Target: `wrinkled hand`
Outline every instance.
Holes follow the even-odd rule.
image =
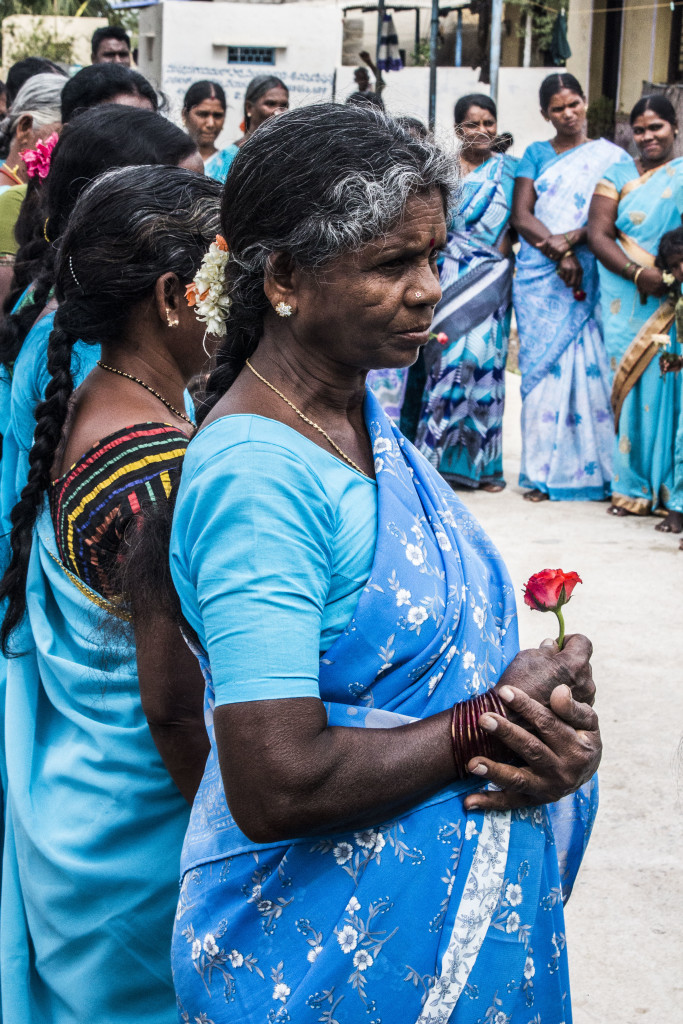
[[[554,802],[575,791],[592,777],[600,763],[602,748],[597,715],[588,704],[576,702],[567,686],[563,685],[553,690],[548,708],[517,689],[503,686],[500,697],[533,728],[531,732],[495,714],[487,713],[479,718],[481,727],[485,728],[524,762],[521,766],[504,764],[480,757],[473,758],[468,764],[468,770],[483,781],[495,783],[500,789],[470,794],[465,801],[466,810],[505,810]]]
[[[576,256],[566,256],[561,259],[558,265],[557,272],[559,277],[567,286],[573,290],[577,290],[581,287],[583,275],[583,270],[581,265]]]
[[[637,288],[641,295],[660,297],[666,293],[667,287],[664,283],[661,271],[656,268],[645,268],[638,276]]]
[[[563,650],[559,651],[556,642],[552,640],[544,640],[539,649],[528,649],[520,651],[502,675],[495,689],[506,685],[515,687],[545,706],[549,706],[551,694],[560,684],[569,686],[576,701],[592,706],[595,699],[595,689],[590,662],[593,650],[590,640],[581,634],[573,634],[566,637]]]
[[[560,260],[563,255],[570,247],[568,242],[564,235],[560,234],[556,234],[548,236],[540,242],[536,243],[536,247],[548,258],[556,262]]]

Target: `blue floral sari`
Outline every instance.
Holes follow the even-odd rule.
[[[612,472],[613,431],[610,401],[611,377],[601,332],[596,259],[584,244],[575,250],[583,270],[584,301],[579,301],[557,275],[555,263],[522,238],[512,293],[519,336],[519,364],[522,376],[522,458],[520,486],[541,490],[554,500],[601,500],[608,497]],[[627,159],[623,150],[603,139],[586,143],[545,163],[534,183],[537,197],[534,213],[553,235],[585,227],[591,195],[598,180],[615,161]]]
[[[441,274],[443,297],[435,312],[433,330],[447,334],[448,341],[429,368],[416,445],[449,481],[469,487],[502,482],[502,421],[504,406],[504,375],[510,319],[511,263],[495,249],[506,231],[510,213],[516,160],[497,154],[468,174],[463,183],[462,203],[452,224]]]
[[[671,334],[670,352],[680,352],[674,324],[673,303],[649,296],[644,304],[633,283],[599,265],[601,300],[606,351],[614,374],[612,398],[617,436],[612,486],[612,504],[634,514],[646,514],[668,504],[674,486],[675,436],[681,401],[681,373],[660,375],[654,334]],[[630,156],[627,161],[614,166],[597,185],[596,192],[618,202],[616,223],[617,243],[624,251],[624,265],[630,260],[643,266],[653,267],[659,241],[664,233],[680,226],[683,209],[683,157],[641,176]]]
[[[181,1022],[211,1024],[279,1022],[349,1024],[364,1020],[396,1024],[472,1024],[476,1021],[558,1024],[571,1021],[563,909],[589,836],[597,800],[596,782],[553,807],[501,813],[465,812],[462,799],[478,785],[473,779],[451,784],[403,814],[370,827],[279,843],[256,844],[239,831],[225,802],[213,729],[214,696],[210,664],[198,651],[206,681],[206,718],[212,749],[193,808],[182,856],[182,881],[173,942],[172,961]],[[518,651],[514,592],[503,563],[489,539],[439,475],[390,422],[370,392],[365,415],[375,454],[378,491],[378,534],[372,570],[351,621],[320,659],[319,687],[330,725],[355,728],[392,728],[436,713],[493,685]],[[201,433],[190,444],[174,522],[174,536],[186,537],[186,516],[194,523],[203,498],[192,486],[193,444],[202,468],[203,487],[220,488],[220,470],[207,473],[212,445]]]

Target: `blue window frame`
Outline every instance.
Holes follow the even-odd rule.
[[[275,47],[235,46],[228,46],[228,63],[271,65],[275,65]]]

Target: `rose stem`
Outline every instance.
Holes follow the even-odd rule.
[[[560,629],[559,636],[557,642],[559,650],[562,650],[564,645],[565,631],[565,625],[561,608],[555,608],[554,611],[557,617],[559,623]]]

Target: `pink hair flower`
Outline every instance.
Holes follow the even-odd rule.
[[[51,158],[53,150],[59,138],[58,133],[54,132],[44,141],[39,139],[34,150],[24,150],[20,155],[27,169],[27,174],[29,178],[37,177],[43,180],[47,177],[50,169]]]

